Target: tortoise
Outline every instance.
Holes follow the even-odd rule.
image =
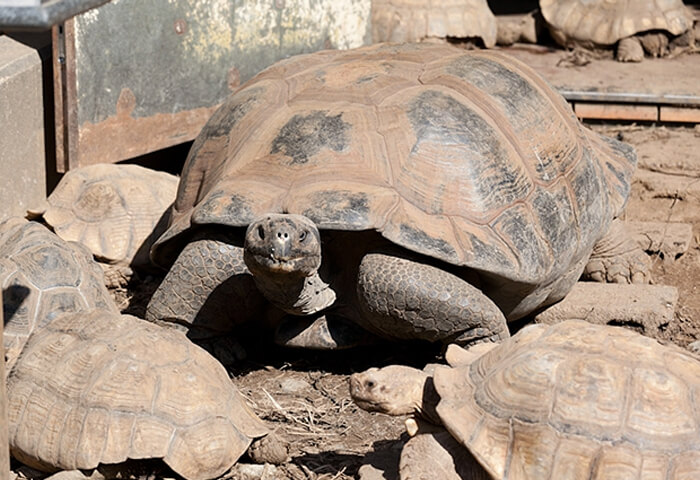
[[[164,214],[175,198],[178,179],[174,175],[133,164],[96,164],[69,170],[48,198],[40,205],[28,210],[28,218],[45,221],[63,240],[79,242],[85,245],[101,263],[113,266],[106,271],[115,273],[107,278],[112,283],[125,283],[131,276],[133,269],[147,270],[152,267],[149,257],[150,245],[163,232],[157,228],[165,225]]]
[[[487,48],[491,48],[496,44],[497,28],[496,18],[485,0],[428,0],[421,2],[406,0],[374,0],[372,4],[372,38],[374,42],[412,42],[435,39],[446,39],[450,37],[461,39],[477,39]]]
[[[586,268],[595,280],[647,282],[647,257],[624,233],[624,225],[617,219],[625,204],[637,158],[632,147],[584,128],[563,98],[526,65],[500,52],[483,50],[466,51],[448,44],[375,45],[347,51],[324,51],[292,58],[264,70],[229,97],[210,119],[193,144],[185,163],[167,231],[153,244],[152,261],[170,269],[147,306],[147,319],[172,322],[190,329],[190,337],[223,335],[237,325],[262,319],[277,326],[276,342],[290,346],[333,349],[356,344],[365,332],[391,340],[413,339],[458,344],[501,340],[509,335],[507,324],[564,297]]]
[[[10,369],[32,332],[43,327],[62,312],[75,312],[98,308],[117,314],[117,308],[104,284],[104,274],[85,247],[74,242],[66,242],[40,224],[17,217],[12,217],[0,223],[0,287],[3,293],[4,333],[3,337],[6,360],[6,373]]]
[[[393,415],[416,414],[418,422],[406,422],[414,436],[404,445],[399,466],[401,479],[433,478],[456,479],[464,478],[533,479],[681,479],[700,478],[700,363],[680,347],[662,345],[629,329],[571,320],[551,326],[529,325],[499,345],[479,344],[468,350],[450,345],[445,356],[449,364],[421,370],[396,364],[351,375],[350,394],[358,407]]]
[[[557,43],[567,47],[578,45],[589,46],[609,46],[617,44],[616,58],[620,61],[641,61],[644,57],[644,52],[655,57],[668,53],[669,37],[679,37],[693,34],[694,17],[681,0],[539,0],[540,11],[552,36]],[[676,38],[677,42],[687,42],[694,39]]]
[[[287,457],[286,447],[249,407],[221,364],[179,332],[131,316],[98,309],[62,314],[31,335],[8,377],[7,385],[9,440],[12,455],[21,462],[40,471],[109,469],[112,473],[137,460],[160,459],[179,475],[189,480],[200,480],[220,477],[249,449],[254,460],[282,463]]]

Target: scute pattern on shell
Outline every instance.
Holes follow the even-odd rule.
[[[516,292],[519,298],[535,293],[519,309],[523,312],[547,298],[565,274],[574,279],[592,248],[624,205],[636,159],[631,147],[602,139],[582,126],[564,99],[526,65],[496,51],[466,51],[449,45],[414,44],[392,45],[383,44],[347,51],[325,51],[291,58],[261,72],[225,102],[195,141],[184,169],[169,229],[156,243],[151,258],[167,267],[195,227],[208,224],[244,227],[262,214],[286,212],[307,215],[322,229],[355,230],[376,229],[387,239],[410,250],[528,286],[529,292]],[[502,280],[494,280],[494,286],[502,287]],[[315,122],[322,117],[333,122]]]
[[[438,367],[434,376],[435,386],[441,397],[437,410],[447,429],[478,458],[495,478],[521,479],[530,478],[694,478],[700,474],[700,429],[697,403],[700,398],[700,362],[679,348],[663,346],[654,340],[625,329],[594,325],[581,321],[569,321],[550,327],[539,325],[529,326],[464,368]]]
[[[497,29],[496,19],[485,0],[429,0],[418,2],[407,0],[374,0],[372,4],[372,38],[374,42],[415,42],[430,38],[442,38],[451,37],[464,38],[477,37],[482,39],[485,47],[490,48],[495,45]]]
[[[10,375],[7,384],[10,445],[13,455],[28,465],[44,470],[59,469],[89,469],[101,464],[121,463],[128,459],[161,458],[176,472],[189,480],[214,478],[222,474],[234,464],[254,438],[265,435],[269,430],[249,408],[221,365],[205,351],[195,345],[182,333],[146,322],[135,317],[96,310],[61,315],[32,335]]]
[[[108,263],[128,265],[143,265],[148,263],[148,252],[150,245],[142,247],[167,209],[175,198],[178,180],[177,176],[135,165],[96,164],[68,171],[48,198],[43,206],[29,211],[30,216],[43,218],[63,240],[81,242],[100,260]]]
[[[61,313],[82,311],[97,307],[116,314],[117,308],[104,283],[104,273],[84,246],[63,240],[40,224],[14,217],[0,223],[0,287],[3,291],[4,327],[3,338],[8,372],[27,339],[35,330],[40,329]]]
[[[580,41],[588,41],[601,45],[610,45],[623,38],[648,30],[660,30],[667,31],[673,35],[679,35],[693,26],[693,15],[681,0],[540,0],[540,7],[542,14],[549,25],[562,33],[565,37]]]

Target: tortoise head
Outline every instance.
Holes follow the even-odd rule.
[[[425,387],[429,377],[424,371],[401,365],[391,365],[383,368],[372,368],[363,372],[352,374],[349,380],[350,394],[354,402],[361,408],[368,411],[375,411],[391,415],[400,415],[421,413],[424,409],[423,401]]]
[[[321,243],[320,234],[313,221],[304,216],[292,214],[269,214],[251,223],[247,228],[244,245],[244,260],[248,268],[254,276],[285,275],[303,277],[308,277],[316,273],[321,263]]]

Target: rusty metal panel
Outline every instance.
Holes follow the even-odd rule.
[[[369,42],[370,0],[114,0],[101,7],[82,14],[54,29],[55,45],[55,90],[63,105],[57,105],[57,137],[59,170],[100,162],[115,162],[193,139],[213,111],[231,91],[258,72],[281,58],[326,48],[353,48]]]

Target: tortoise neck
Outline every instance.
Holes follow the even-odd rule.
[[[335,291],[321,277],[317,271],[309,277],[302,277],[291,275],[254,276],[256,285],[261,292],[271,303],[292,315],[309,315],[320,311],[332,305],[336,299]]]
[[[432,376],[428,376],[423,384],[422,393],[422,397],[418,411],[418,416],[431,423],[437,425],[442,424],[436,409],[440,398],[435,388]]]

